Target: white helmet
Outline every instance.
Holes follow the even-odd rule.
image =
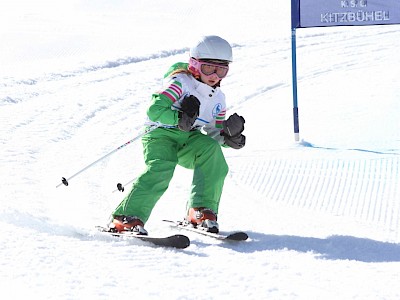
[[[197,59],[205,59],[220,60],[229,62],[233,62],[232,53],[232,49],[229,43],[225,40],[220,37],[216,36],[202,36],[198,41],[195,46],[190,49],[190,57]]]

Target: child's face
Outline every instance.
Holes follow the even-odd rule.
[[[212,87],[216,85],[221,79],[214,73],[208,76],[205,75],[200,72],[201,80],[204,83]]]

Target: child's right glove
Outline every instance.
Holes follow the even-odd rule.
[[[195,96],[191,95],[186,97],[181,101],[181,110],[178,114],[179,118],[178,123],[178,128],[182,130],[183,131],[190,131],[199,114],[200,102]]]
[[[236,149],[240,149],[244,147],[245,146],[246,138],[242,133],[244,130],[245,119],[241,116],[240,116],[236,113],[232,114],[227,120],[223,121],[222,126],[223,124],[223,130],[220,134],[224,136],[224,143],[232,148]]]

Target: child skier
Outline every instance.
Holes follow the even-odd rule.
[[[177,164],[186,168],[194,170],[191,195],[187,205],[186,221],[196,226],[205,227],[207,231],[218,233],[219,229],[217,218],[219,204],[225,178],[228,172],[228,167],[222,151],[221,146],[239,149],[245,146],[245,137],[242,133],[244,129],[245,119],[235,113],[225,120],[226,109],[225,96],[220,88],[220,82],[227,75],[232,57],[232,48],[227,41],[217,36],[203,36],[190,51],[189,63],[176,63],[169,70],[165,76],[165,86],[161,91],[152,95],[152,102],[146,113],[151,122],[159,122],[161,126],[151,131],[142,138],[146,168],[145,172],[137,178],[130,192],[118,206],[112,214],[112,219],[109,225],[110,230],[119,232],[126,231],[133,231],[139,234],[147,234],[144,225],[148,219],[156,203],[167,189]]]

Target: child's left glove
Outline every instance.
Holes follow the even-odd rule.
[[[244,130],[245,119],[241,116],[236,113],[232,114],[227,120],[222,123],[223,127],[223,131],[221,133],[222,136],[224,136],[224,143],[230,147],[236,149],[240,149],[244,147],[246,142],[246,137],[242,133]]]
[[[240,116],[236,113],[232,114],[227,120],[223,121],[222,126],[223,124],[223,130],[222,135],[230,137],[235,137],[240,135],[244,130],[245,119],[241,116]]]
[[[195,96],[191,95],[184,98],[181,103],[181,110],[178,114],[179,118],[178,123],[178,128],[183,131],[190,131],[199,114],[200,102]]]

